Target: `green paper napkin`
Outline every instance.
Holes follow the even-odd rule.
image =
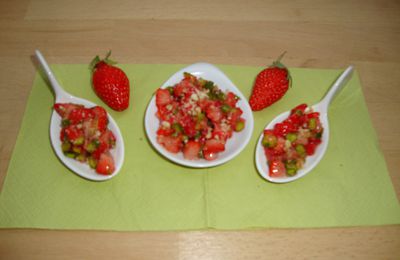
[[[329,113],[331,137],[327,153],[320,163],[309,175],[295,182],[286,184],[272,184],[261,178],[257,172],[254,161],[255,146],[262,129],[274,116],[303,102],[313,104],[320,100],[340,72],[336,70],[292,69],[293,85],[281,100],[265,110],[254,113],[255,123],[254,132],[250,142],[240,155],[224,165],[207,169],[191,169],[171,163],[156,152],[147,140],[143,125],[145,109],[155,90],[172,74],[184,66],[180,65],[138,65],[120,65],[126,72],[132,83],[131,101],[130,108],[123,112],[109,111],[118,123],[124,137],[126,154],[123,168],[115,178],[105,182],[92,182],[79,177],[67,169],[55,156],[49,141],[49,125],[53,95],[43,79],[38,75],[35,80],[0,198],[0,227],[116,230],[134,231],[139,230],[186,230],[211,228],[220,229],[240,229],[274,227],[287,228],[350,226],[400,224],[400,209],[368,114],[357,74],[353,78],[332,103]],[[83,97],[104,106],[90,88],[90,73],[86,65],[53,65],[53,69],[62,86],[74,95]],[[250,95],[253,79],[262,68],[220,65],[220,67],[240,89],[246,97]]]

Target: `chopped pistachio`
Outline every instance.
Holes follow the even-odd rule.
[[[239,132],[243,130],[245,125],[246,124],[242,121],[238,121],[235,126],[234,130],[237,132]]]
[[[286,135],[286,139],[290,141],[291,142],[293,142],[297,140],[297,134],[293,133],[289,133]]]

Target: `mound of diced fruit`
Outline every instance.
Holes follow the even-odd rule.
[[[114,161],[112,156],[110,153],[110,149],[114,148],[116,143],[116,139],[112,131],[108,129],[108,120],[107,113],[104,108],[97,106],[90,108],[86,108],[81,105],[70,103],[56,103],[54,106],[55,111],[62,117],[61,125],[60,140],[61,140],[63,153],[68,157],[73,158],[81,162],[85,162],[99,174],[108,175],[113,173],[115,169]]]
[[[317,147],[321,142],[321,138],[323,133],[323,128],[320,121],[318,112],[313,112],[312,109],[305,104],[302,104],[291,110],[289,117],[282,122],[276,124],[273,129],[265,129],[262,141],[269,167],[269,176],[274,177],[292,176],[296,175],[297,171],[302,168],[306,160],[306,157],[314,154]]]
[[[173,86],[158,89],[155,94],[156,100],[157,111],[156,115],[160,122],[157,134],[157,141],[168,151],[172,153],[179,153],[181,150],[185,159],[192,160],[203,158],[207,160],[213,160],[217,158],[219,153],[225,150],[225,146],[228,139],[232,137],[234,131],[238,132],[244,129],[245,125],[245,120],[242,116],[243,111],[236,105],[239,99],[233,92],[228,91],[224,92],[215,84],[211,81],[199,78],[189,73],[184,73],[184,78],[178,83]]]

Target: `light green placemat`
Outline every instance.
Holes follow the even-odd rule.
[[[121,65],[132,82],[132,98],[130,108],[123,112],[110,112],[118,123],[124,136],[126,153],[125,164],[118,176],[107,182],[92,182],[81,178],[68,170],[55,156],[49,142],[49,125],[53,95],[39,74],[35,80],[0,198],[0,227],[68,229],[135,230],[185,230],[210,228],[221,229],[237,229],[275,227],[325,227],[396,224],[400,223],[400,209],[368,114],[357,73],[332,104],[330,110],[331,140],[326,154],[321,162],[309,175],[295,182],[281,185],[267,182],[258,175],[254,162],[255,143],[265,124],[276,115],[302,102],[317,103],[340,72],[335,70],[291,69],[294,84],[282,100],[263,111],[254,113],[255,127],[251,141],[240,155],[224,165],[208,169],[190,169],[173,164],[159,155],[147,141],[143,125],[144,112],[153,92],[172,74],[184,66],[180,65]],[[54,72],[65,89],[75,95],[87,98],[100,105],[104,105],[90,89],[90,73],[86,65],[54,65]],[[261,67],[225,66],[220,67],[241,90],[247,98],[250,94],[253,80]]]

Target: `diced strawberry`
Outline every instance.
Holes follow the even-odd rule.
[[[216,122],[220,122],[223,117],[223,113],[222,113],[221,109],[213,105],[211,105],[207,108],[206,113],[207,116],[211,121]]]
[[[95,129],[100,131],[101,132],[102,132],[107,129],[108,122],[108,118],[104,117],[100,117],[100,118],[93,119],[92,122],[93,122],[92,127],[96,128]]]
[[[96,116],[97,117],[107,117],[107,113],[105,109],[103,107],[97,106],[92,107],[91,109]]]
[[[214,130],[212,136],[213,138],[225,141],[232,136],[233,132],[232,128],[229,126],[223,127],[219,124],[215,124],[214,126]]]
[[[232,92],[228,92],[226,95],[225,103],[232,107],[235,107],[238,100],[238,97]]]
[[[159,106],[164,106],[170,104],[172,102],[172,98],[169,91],[167,89],[163,89],[159,88],[156,92],[156,104],[159,108]]]
[[[217,158],[218,157],[218,153],[224,151],[225,149],[225,145],[222,141],[214,139],[210,139],[206,141],[203,148],[203,157],[207,160],[213,160]]]
[[[204,147],[203,146],[203,151],[205,151],[215,153],[221,152],[225,150],[225,145],[223,141],[215,139],[210,139],[206,141]]]
[[[280,160],[273,160],[269,162],[269,176],[274,177],[282,177],[286,175],[286,169],[284,163]]]
[[[93,158],[98,159],[99,159],[101,155],[107,151],[109,147],[107,143],[103,142],[99,142],[99,144],[97,148],[92,154]]]
[[[318,145],[322,142],[321,139],[314,139],[310,138],[308,144],[305,145],[305,148],[307,155],[312,155],[314,154],[316,149]]]
[[[298,128],[298,127],[291,123],[292,122],[285,121],[281,123],[277,123],[274,127],[274,134],[278,136],[282,136],[282,137],[291,132],[296,132]]]
[[[97,148],[92,154],[93,158],[98,159],[100,158],[102,154],[107,152],[115,146],[116,140],[115,136],[114,135],[111,131],[107,129],[107,130],[102,133],[101,134],[98,140],[98,144]]]
[[[98,106],[96,106],[92,108],[92,112],[94,113],[95,117],[97,120],[97,129],[101,131],[105,130],[107,128],[108,122],[108,118],[106,110],[102,107]]]
[[[279,160],[283,160],[285,156],[285,154],[283,153],[276,153],[276,151],[272,148],[264,148],[265,156],[266,154],[267,161]]]
[[[186,135],[190,137],[194,137],[197,133],[196,126],[196,122],[193,118],[189,116],[184,116],[180,121],[180,125],[184,126],[183,127],[183,130]]]
[[[84,120],[86,120],[94,117],[94,114],[91,109],[83,108],[74,108],[69,114],[67,118],[69,119],[71,124],[76,124],[80,123]]]
[[[185,87],[183,84],[177,84],[174,88],[174,95],[175,97],[179,97],[184,96],[185,92],[186,92]]]
[[[274,134],[273,130],[269,129],[265,129],[263,132],[264,135],[273,135]]]
[[[225,150],[225,145],[221,141],[214,139],[210,139],[206,141],[203,148],[203,156],[206,160],[210,161],[214,160],[218,158],[219,152],[221,152]]]
[[[307,121],[312,118],[319,118],[320,114],[319,112],[310,112],[312,113],[308,113],[305,115],[306,121]]]
[[[296,113],[295,113],[291,115],[290,115],[286,121],[287,122],[290,124],[291,124],[297,128],[303,123],[302,116],[301,116]]]
[[[162,121],[168,121],[171,116],[171,113],[169,109],[165,106],[158,106],[158,111],[157,109],[156,116]]]
[[[69,125],[71,126],[67,126],[64,130],[64,135],[69,141],[73,142],[80,138],[84,138],[84,134],[82,130],[83,129],[79,129],[74,125]]]
[[[110,153],[103,153],[101,154],[96,167],[96,172],[103,175],[109,175],[113,173],[115,169],[115,166],[113,158]]]
[[[97,119],[91,119],[93,120],[84,121],[82,124],[82,128],[84,132],[84,135],[86,139],[89,139],[95,135],[98,128]]]
[[[209,161],[210,161],[214,160],[218,158],[218,153],[217,153],[206,151],[203,150],[203,155],[204,159],[205,159]]]
[[[276,145],[271,149],[273,154],[276,156],[280,156],[285,154],[285,144],[286,142],[284,138],[278,136]]]
[[[111,148],[115,148],[114,147],[116,143],[116,138],[114,134],[111,130],[106,131],[108,132],[108,138]]]
[[[188,141],[184,147],[183,150],[183,154],[184,158],[190,160],[194,160],[199,158],[199,153],[201,149],[201,145],[199,142],[193,141]]]
[[[304,114],[307,107],[308,107],[307,104],[301,104],[297,106],[291,110],[291,115],[294,114],[296,114],[300,116]]]
[[[203,111],[205,111],[208,106],[210,105],[210,101],[206,99],[202,99],[198,101],[197,104],[201,109]]]
[[[157,135],[168,136],[172,135],[174,133],[174,129],[170,128],[159,128],[157,131]]]
[[[157,139],[158,143],[159,143],[165,147],[165,149],[172,153],[178,153],[180,150],[182,146],[181,139],[180,137],[166,136],[164,136],[160,135],[162,136],[157,136]]]
[[[111,147],[115,144],[116,140],[115,136],[114,135],[111,131],[107,129],[107,130],[103,132],[99,138],[99,141],[102,142],[106,143],[109,146],[107,147]]]
[[[53,107],[56,111],[63,119],[68,117],[72,110],[79,108],[83,108],[84,106],[76,104],[70,103],[55,103]]]
[[[243,111],[238,107],[233,109],[229,112],[229,114],[228,118],[230,118],[230,123],[231,121],[232,125],[236,124],[236,123],[240,118],[243,113]]]
[[[315,153],[316,147],[317,145],[314,143],[307,143],[309,144],[305,145],[305,147],[307,155],[313,155]]]

